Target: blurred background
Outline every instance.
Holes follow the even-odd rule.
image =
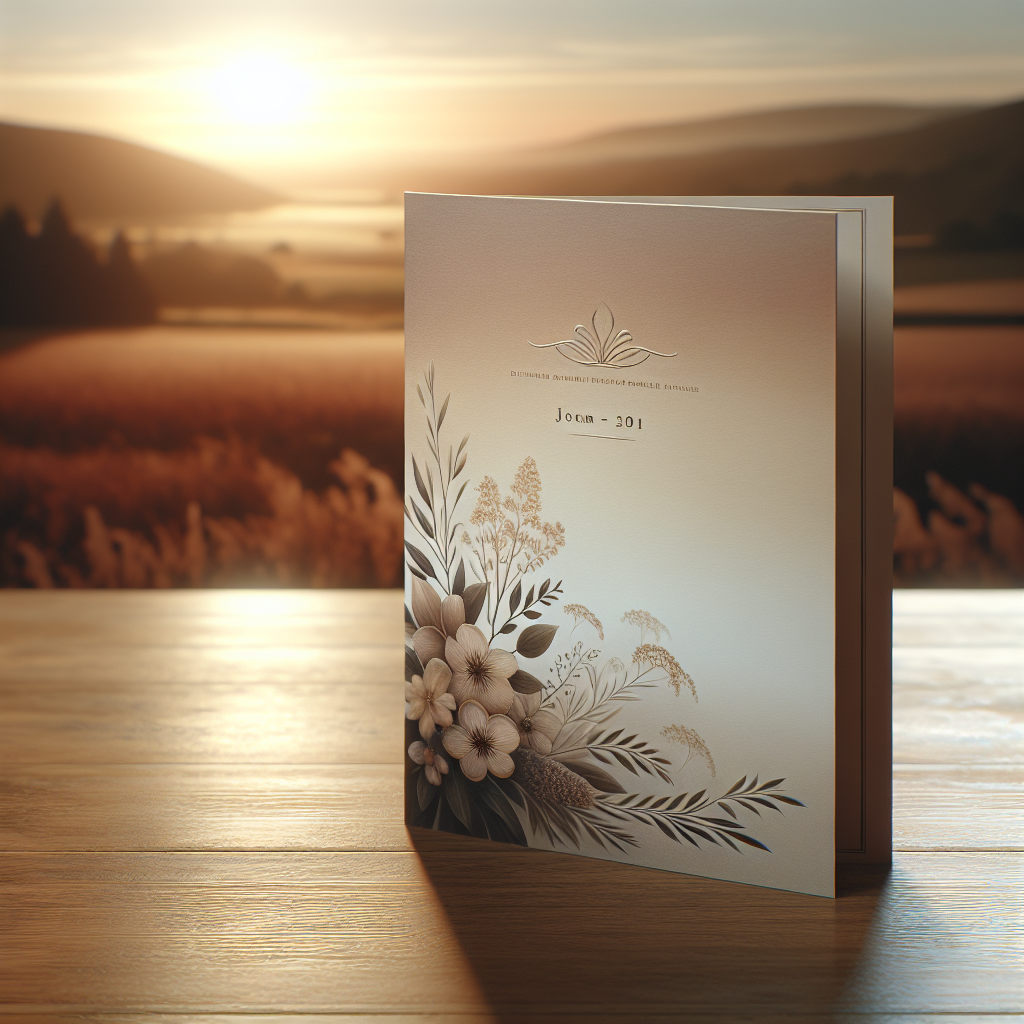
[[[865,0],[857,5],[793,0],[674,0],[503,2],[380,0],[372,5],[326,0],[1,0],[0,28],[0,582],[7,587],[393,586],[401,580],[403,189],[540,194],[893,194],[896,220],[895,577],[899,586],[1022,586],[1024,581],[1024,10],[1019,0]]]

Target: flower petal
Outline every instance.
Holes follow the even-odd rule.
[[[462,758],[460,764],[463,774],[472,781],[480,781],[486,776],[488,768],[488,760],[478,749],[474,748]],[[509,764],[513,764],[510,757],[508,758]]]
[[[517,672],[519,667],[514,655],[509,652],[498,649],[492,649],[487,654],[483,666],[483,672],[492,677],[501,678],[506,680]]]
[[[524,717],[529,717],[524,706],[524,695],[514,691],[512,704],[506,713],[518,727]]]
[[[405,683],[405,700],[410,701],[419,698],[423,698],[425,694],[422,677],[414,674],[411,681]]]
[[[423,679],[425,691],[428,697],[436,699],[446,692],[452,676],[451,670],[443,660],[434,658],[427,663]]]
[[[507,778],[513,774],[514,768],[514,763],[509,754],[500,751],[493,748],[489,748],[485,757],[487,770],[492,774],[500,778]],[[465,764],[465,758],[462,763]]]
[[[524,746],[528,746],[540,755],[545,756],[551,752],[552,746],[552,740],[547,736],[536,730],[532,730],[526,739],[523,743]]]
[[[509,711],[512,705],[515,693],[506,679],[485,677],[481,684],[472,686],[473,696],[490,714],[504,714]]]
[[[445,708],[453,712],[456,710],[456,701],[454,697],[451,693],[444,693],[436,699],[435,704]]]
[[[465,609],[463,597],[457,595],[451,595],[442,601],[441,610],[443,631],[449,636],[455,636],[459,627],[465,623]]]
[[[517,697],[521,703],[524,709],[524,716],[532,719],[534,715],[538,712],[542,699],[542,693],[539,691],[531,694],[517,694]]]
[[[441,599],[433,588],[427,583],[413,575],[411,589],[411,603],[413,615],[416,620],[418,626],[434,626],[441,629]]]
[[[474,700],[468,700],[460,705],[458,712],[460,725],[472,735],[485,735],[488,719],[488,713],[482,705]]]
[[[415,741],[408,747],[408,754],[411,760],[417,764],[425,764],[425,751],[428,749],[424,743],[420,741]]]
[[[445,638],[439,630],[432,626],[426,626],[417,630],[413,637],[413,646],[420,660],[421,664],[426,665],[433,659],[443,659],[445,654]]]
[[[459,725],[452,725],[445,730],[442,737],[442,741],[445,749],[453,758],[460,759],[474,749],[474,745],[472,739],[467,731]]]
[[[562,727],[562,721],[556,713],[546,709],[540,709],[531,718],[533,732],[543,734],[552,742]]]
[[[437,769],[432,765],[425,765],[425,774],[429,783],[435,786],[440,786],[442,782],[441,776]]]
[[[464,624],[457,629],[455,639],[465,652],[466,656],[481,660],[488,654],[488,646],[486,638],[480,629],[470,624]]]
[[[429,711],[432,716],[432,720],[443,728],[450,726],[453,722],[453,717],[451,711],[446,707],[437,702],[432,702],[429,706]],[[447,694],[443,696],[451,696]]]
[[[429,741],[433,736],[436,731],[435,717],[431,707],[428,703],[419,719],[419,730],[421,735],[425,741]]]
[[[489,717],[486,724],[484,734],[490,746],[496,750],[508,753],[517,748],[520,742],[519,731],[511,719],[502,714],[496,714]]]
[[[449,770],[448,762],[442,755],[435,753],[434,760],[434,767],[442,774],[447,774]]]
[[[406,718],[410,720],[415,720],[421,717],[427,705],[424,699],[420,697],[415,697],[407,703],[406,712]]]

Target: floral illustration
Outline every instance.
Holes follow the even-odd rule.
[[[715,797],[707,786],[678,792],[677,776],[686,768],[717,778],[716,764],[704,739],[688,724],[668,723],[660,731],[672,754],[629,728],[624,711],[648,690],[665,687],[679,701],[697,700],[697,684],[663,643],[672,639],[668,628],[648,611],[631,609],[620,620],[638,631],[629,660],[605,652],[606,626],[580,602],[563,604],[564,617],[551,615],[564,595],[562,582],[542,572],[567,544],[563,525],[543,519],[541,473],[533,457],[524,458],[505,494],[494,477],[485,474],[473,488],[475,503],[469,508],[468,434],[456,445],[445,442],[450,395],[438,404],[432,362],[416,392],[426,414],[427,459],[411,456],[413,484],[404,510],[415,537],[405,543],[412,592],[405,612],[410,824],[528,846],[543,843],[581,848],[585,842],[622,853],[641,846],[645,829],[693,847],[770,850],[748,828],[762,813],[804,805],[783,791],[783,777],[763,782],[749,774]]]
[[[653,356],[664,358],[673,358],[679,353],[663,353],[635,344],[631,333],[625,330],[615,331],[615,321],[613,313],[607,305],[603,305],[592,314],[590,327],[581,324],[575,325],[573,338],[544,344],[528,342],[532,347],[540,349],[553,348],[566,358],[580,365],[609,368],[626,368],[638,365]]]

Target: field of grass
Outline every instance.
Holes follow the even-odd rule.
[[[31,336],[8,334],[0,350],[0,585],[11,586],[389,586],[401,582],[403,341],[400,331],[357,333],[310,328],[164,326]],[[896,330],[895,573],[899,585],[1023,585],[1024,576],[1024,331],[1012,327],[907,327]],[[935,302],[914,292],[903,303]]]
[[[398,331],[359,335],[313,330],[158,327],[44,336],[0,356],[0,472],[3,549],[0,578],[6,586],[316,585],[392,586],[401,576],[402,336]]]

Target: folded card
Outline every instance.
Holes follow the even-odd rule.
[[[866,615],[869,522],[865,468],[884,476],[885,460],[870,462],[866,437],[866,208],[740,208],[742,201],[608,200],[411,195],[406,199],[406,681],[407,822],[414,826],[822,895],[833,895],[837,847],[867,850],[865,766],[867,646],[882,643]]]

